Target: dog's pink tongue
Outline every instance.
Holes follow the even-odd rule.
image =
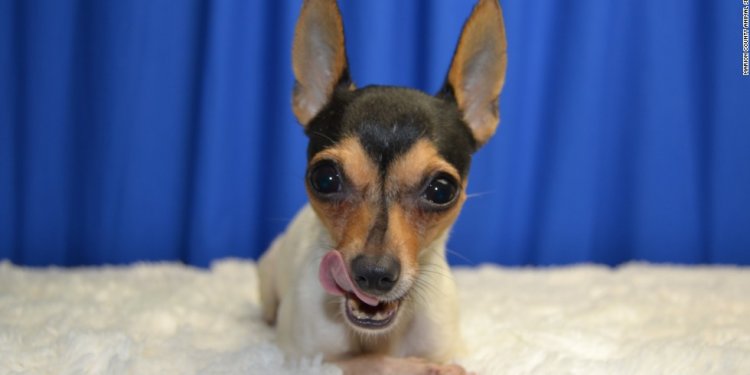
[[[359,300],[371,306],[377,306],[379,302],[376,298],[366,294],[358,289],[353,283],[344,262],[340,252],[336,250],[331,250],[325,255],[321,261],[319,271],[319,279],[322,285],[327,292],[336,295],[343,295],[347,292],[353,292]]]

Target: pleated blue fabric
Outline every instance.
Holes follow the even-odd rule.
[[[225,257],[257,258],[306,200],[303,186],[306,140],[290,109],[290,48],[300,0],[181,0],[98,1],[94,0],[0,0],[0,258],[24,265],[97,265],[173,259],[200,266]],[[494,139],[476,155],[470,177],[470,197],[451,235],[449,259],[456,264],[540,265],[597,262],[614,265],[633,260],[660,262],[750,264],[750,77],[742,76],[742,1],[666,0],[599,1],[503,0],[508,40],[509,71],[500,104],[502,121]],[[462,25],[473,5],[473,0],[341,1],[351,73],[359,86],[374,84],[405,85],[434,93],[441,85]]]

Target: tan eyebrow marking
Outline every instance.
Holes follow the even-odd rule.
[[[398,157],[391,165],[389,169],[386,186],[389,192],[394,192],[416,187],[421,183],[426,175],[434,172],[441,171],[449,174],[458,182],[462,181],[456,168],[441,157],[436,148],[431,142],[425,139],[420,139],[404,154]]]
[[[338,163],[343,169],[344,174],[357,189],[364,189],[368,187],[373,187],[378,185],[379,174],[377,165],[370,159],[366,151],[357,138],[353,137],[348,137],[341,141],[338,145],[320,152],[314,156],[310,163],[311,165],[321,160],[330,159]]]

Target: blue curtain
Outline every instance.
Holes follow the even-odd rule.
[[[300,0],[181,0],[0,0],[0,258],[27,265],[81,265],[176,259],[201,266],[223,257],[257,257],[305,201],[303,185],[306,140],[290,112],[290,45]],[[492,262],[514,265],[563,264],[577,262],[619,263],[632,260],[661,262],[750,264],[750,77],[741,76],[742,1],[679,0],[583,1],[537,0],[503,0],[508,39],[509,71],[501,102],[501,125],[494,139],[476,155],[470,179],[470,197],[450,239],[451,261],[461,264]],[[359,86],[375,83],[405,85],[435,92],[442,81],[462,25],[474,0],[341,1],[352,73]]]

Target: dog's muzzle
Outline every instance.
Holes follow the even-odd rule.
[[[381,301],[377,298],[359,289],[353,281],[340,252],[336,250],[330,250],[321,261],[319,271],[319,279],[322,286],[329,294],[345,297],[344,309],[347,320],[356,327],[371,330],[383,329],[389,327],[394,321],[400,305],[400,300],[392,301]]]

